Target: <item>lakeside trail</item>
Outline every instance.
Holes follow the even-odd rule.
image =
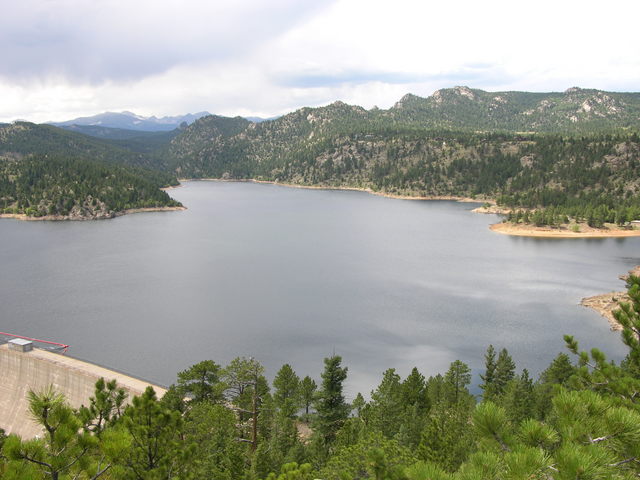
[[[129,214],[149,212],[176,211],[186,210],[188,207],[180,206],[175,206],[173,207],[150,207],[129,209],[122,211],[116,212],[112,215],[96,217],[71,216],[53,215],[47,215],[39,217],[28,216],[25,214],[12,214],[4,213],[0,214],[0,218],[15,219],[23,221],[85,221],[109,219]]]
[[[626,292],[611,292],[607,293],[583,298],[580,303],[583,306],[593,309],[608,320],[611,330],[616,331],[621,331],[622,327],[615,318],[612,312],[617,309],[620,302],[629,302],[630,300]],[[637,266],[628,272],[630,275],[640,276],[640,266]],[[624,281],[627,279],[628,275],[621,275],[619,278]]]

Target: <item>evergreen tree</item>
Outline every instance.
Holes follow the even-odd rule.
[[[495,350],[493,345],[489,345],[485,354],[485,374],[480,376],[483,382],[480,387],[483,391],[483,400],[489,400],[494,393],[493,391],[494,387],[496,366]]]
[[[185,442],[195,444],[195,449],[193,458],[195,478],[213,478],[223,480],[241,480],[247,458],[247,450],[246,443],[237,441],[236,417],[232,411],[221,405],[200,402],[191,406],[185,418],[184,429]]]
[[[131,445],[121,463],[126,478],[138,480],[145,480],[149,478],[171,479],[187,476],[193,467],[192,458],[196,446],[183,441],[184,429],[183,420],[179,412],[166,410],[157,399],[155,392],[152,387],[148,387],[141,396],[132,398],[132,404],[127,407],[123,416],[123,424],[131,439]]]
[[[299,408],[301,403],[300,380],[289,364],[284,364],[275,376],[273,383],[274,391],[273,398],[276,406],[284,417],[289,418],[294,417]]]
[[[420,443],[417,449],[417,456],[421,459],[433,463],[450,472],[455,471],[467,458],[473,450],[475,437],[473,430],[469,428],[470,415],[468,410],[459,408],[444,409],[440,407],[430,415],[422,434]]]
[[[623,341],[629,349],[627,361],[632,371],[640,374],[640,276],[636,276],[632,274],[628,276],[626,283],[627,289],[627,294],[630,300],[629,302],[621,302],[618,309],[613,312],[615,319],[623,326],[622,337]]]
[[[181,394],[190,398],[192,402],[204,402],[219,403],[224,399],[223,394],[225,387],[221,380],[222,370],[220,366],[211,360],[204,360],[177,374],[178,379],[177,384],[178,389]]]
[[[34,471],[39,471],[42,478],[57,480],[70,477],[84,476],[91,479],[98,479],[111,469],[114,461],[118,460],[128,448],[130,439],[118,432],[106,433],[99,438],[87,429],[82,429],[83,423],[80,417],[66,402],[64,395],[57,392],[51,386],[41,392],[29,391],[29,410],[34,420],[43,427],[44,437],[24,441],[15,435],[11,435],[4,441],[3,450],[6,456],[10,461],[7,467],[7,476],[21,479],[26,472],[32,472],[25,477],[30,479]],[[24,467],[25,463],[34,468]]]
[[[449,369],[444,376],[444,399],[447,405],[456,406],[466,405],[473,402],[473,398],[470,394],[467,388],[471,380],[470,368],[464,363],[459,360],[452,362]]]
[[[305,376],[302,381],[300,387],[301,396],[302,400],[302,404],[305,409],[305,413],[308,417],[309,411],[309,407],[312,405],[317,387],[316,382],[308,376]]]
[[[426,412],[429,407],[429,402],[426,391],[426,385],[424,377],[415,366],[411,372],[403,382],[401,386],[402,396],[402,402],[406,407],[415,406],[422,412]]]
[[[401,426],[403,413],[402,392],[400,377],[395,371],[395,369],[389,369],[384,372],[382,381],[376,390],[371,393],[370,411],[369,412],[370,426],[390,438],[396,434]]]
[[[355,411],[356,417],[360,417],[362,411],[366,404],[366,402],[364,398],[360,392],[359,391],[351,405],[352,411]]]
[[[269,392],[268,384],[263,374],[264,368],[255,358],[237,357],[222,371],[222,377],[226,386],[226,392],[228,399],[234,406],[239,415],[241,425],[249,427],[250,432],[245,432],[243,427],[241,431],[241,438],[250,442],[254,451],[258,445],[259,416],[262,403]],[[250,425],[245,424],[250,419]]]
[[[325,367],[322,375],[322,383],[316,400],[315,407],[317,414],[317,418],[315,426],[316,436],[321,439],[323,444],[330,445],[335,439],[336,434],[347,418],[350,411],[349,405],[347,404],[343,395],[343,383],[347,376],[347,367],[341,367],[342,357],[335,355],[324,359]]]
[[[104,378],[100,378],[96,383],[94,396],[89,398],[89,407],[81,406],[78,412],[85,429],[99,436],[104,429],[115,424],[123,412],[124,408],[124,403],[127,397],[126,391],[122,388],[118,387],[115,380],[106,382]]]
[[[501,396],[504,392],[509,381],[515,377],[515,364],[505,347],[499,353],[495,366],[494,379],[492,383],[491,396]]]

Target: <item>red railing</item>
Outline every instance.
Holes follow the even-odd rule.
[[[35,342],[43,343],[53,345],[55,345],[63,349],[62,353],[66,353],[68,348],[69,348],[69,345],[61,344],[61,343],[44,340],[37,339],[19,335],[9,334],[11,333],[0,332],[0,336],[6,336],[28,340]]]

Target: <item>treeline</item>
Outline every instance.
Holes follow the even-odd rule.
[[[148,135],[144,136],[140,135],[137,139],[115,140],[102,139],[48,125],[40,125],[27,122],[15,122],[8,125],[0,126],[0,157],[18,158],[32,155],[82,158],[100,161],[107,163],[120,164],[157,169],[165,168],[161,153],[156,152],[171,140],[171,136]]]
[[[288,364],[281,367],[270,386],[258,361],[240,356],[224,368],[208,359],[182,372],[161,400],[151,388],[126,406],[126,394],[113,383],[99,382],[88,406],[74,410],[53,390],[30,393],[31,414],[43,425],[43,437],[25,441],[13,435],[1,439],[0,475],[4,478],[219,479],[239,480],[384,479],[406,480],[527,479],[631,479],[640,476],[640,278],[632,275],[626,280],[631,303],[622,305],[615,315],[623,327],[622,339],[630,351],[620,366],[609,361],[597,348],[585,353],[571,336],[564,337],[575,360],[561,352],[534,382],[526,369],[519,372],[507,350],[487,347],[479,400],[470,394],[471,371],[465,363],[455,360],[446,373],[426,378],[415,367],[405,379],[392,369],[387,370],[368,401],[360,394],[349,404],[342,389],[348,373],[339,356],[327,357],[318,383],[308,376],[301,379]]]
[[[55,216],[85,218],[108,217],[127,209],[149,207],[180,206],[159,188],[177,184],[175,177],[167,173],[135,167],[111,164],[79,158],[64,156],[29,156],[22,159],[8,159],[0,160],[0,213],[19,213],[34,217]]]
[[[619,207],[612,209],[604,205],[600,205],[595,208],[591,206],[581,207],[550,207],[531,211],[518,209],[510,212],[505,216],[508,222],[515,223],[532,224],[538,226],[556,226],[567,225],[572,221],[576,223],[585,223],[594,228],[601,228],[607,224],[614,224],[620,227],[627,226],[632,221],[640,218],[640,207],[636,206],[626,207]]]

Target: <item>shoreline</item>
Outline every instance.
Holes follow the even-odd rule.
[[[487,198],[475,199],[468,197],[447,195],[441,196],[416,196],[393,194],[375,191],[369,188],[356,187],[304,185],[284,183],[273,181],[250,179],[193,178],[179,178],[179,182],[199,181],[249,183],[268,184],[292,188],[319,190],[333,190],[356,191],[393,199],[432,201],[454,201],[464,203],[489,203],[490,205],[477,207],[471,210],[475,213],[488,214],[508,214],[512,209],[498,206],[493,199]],[[489,230],[506,235],[539,238],[620,238],[640,236],[640,229],[633,230],[619,229],[597,229],[580,224],[582,231],[576,233],[566,229],[553,229],[549,227],[536,227],[532,225],[515,225],[504,223],[497,223],[489,226]]]
[[[161,190],[166,191],[181,188],[184,182],[195,182],[199,181],[214,182],[267,184],[289,188],[320,190],[355,191],[392,199],[428,201],[453,201],[463,203],[483,203],[486,204],[475,208],[470,212],[484,214],[508,214],[512,209],[498,206],[493,198],[475,198],[451,195],[432,195],[428,196],[418,195],[394,194],[372,190],[371,188],[339,186],[304,185],[265,180],[251,179],[199,178],[178,178],[179,184],[174,186],[162,187]],[[491,231],[504,235],[537,238],[617,238],[640,237],[640,229],[623,229],[606,227],[602,229],[593,228],[586,225],[580,224],[581,231],[574,232],[566,228],[538,227],[531,225],[516,225],[505,222],[489,225]],[[24,221],[78,221],[103,220],[134,213],[187,210],[186,206],[178,207],[155,207],[135,208],[117,212],[110,216],[90,217],[51,216],[31,217],[24,214],[0,214],[0,219],[9,218]]]
[[[0,219],[14,219],[22,221],[81,221],[106,220],[130,214],[149,212],[172,211],[177,211],[186,210],[188,207],[180,206],[176,206],[168,207],[145,207],[129,209],[122,211],[114,212],[112,216],[90,217],[76,217],[56,215],[48,215],[37,217],[28,216],[25,214],[12,214],[4,213],[0,214]]]
[[[251,179],[231,179],[209,178],[179,178],[180,182],[200,181],[238,183],[249,183],[268,184],[290,188],[318,190],[355,191],[362,192],[381,197],[405,200],[438,201],[454,201],[464,203],[483,203],[488,202],[493,203],[493,200],[484,198],[480,199],[475,199],[468,197],[449,195],[418,196],[394,194],[376,191],[369,188],[357,187],[335,186],[307,185],[284,183],[274,181]]]
[[[567,229],[556,229],[549,227],[537,227],[533,225],[515,225],[507,223],[496,223],[489,227],[491,231],[504,235],[543,238],[615,238],[636,237],[640,236],[640,230],[610,229],[597,229],[584,225],[580,225],[581,229],[588,229],[578,232],[574,232]]]
[[[623,328],[613,315],[613,311],[617,309],[620,302],[629,302],[630,300],[626,292],[616,291],[584,298],[580,301],[580,305],[592,309],[608,320],[608,322],[612,331],[621,331]],[[636,276],[640,276],[640,265],[632,269],[628,273]],[[626,281],[628,275],[619,275],[621,280]]]

